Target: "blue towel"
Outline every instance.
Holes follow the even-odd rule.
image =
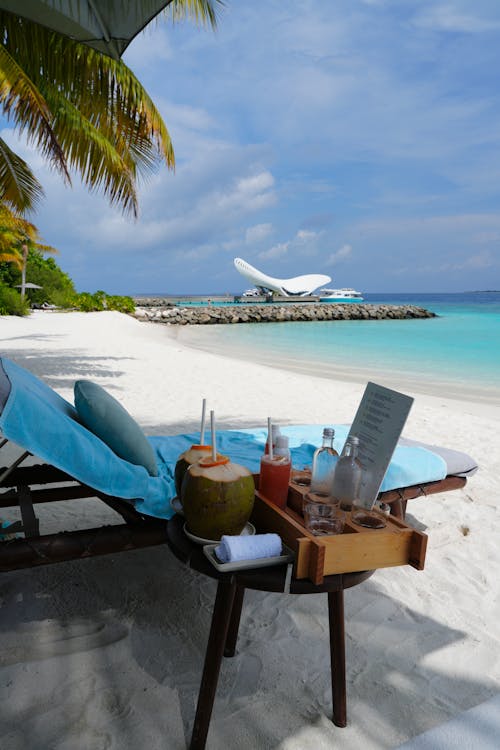
[[[175,512],[170,502],[175,495],[174,470],[178,455],[199,441],[199,433],[148,438],[155,452],[159,473],[157,477],[150,476],[144,467],[132,464],[120,458],[102,441],[79,422],[77,413],[73,406],[35,376],[6,358],[2,358],[2,363],[11,385],[0,419],[0,428],[6,437],[45,461],[64,471],[78,480],[104,493],[131,501],[139,512],[156,517],[170,519]],[[418,446],[398,446],[380,489],[387,490],[443,479],[447,473],[445,461],[435,453]],[[258,472],[267,434],[265,428],[219,431],[217,435],[218,452],[228,455],[232,461],[245,465],[254,473]],[[289,437],[293,466],[299,470],[311,465],[314,450],[322,441],[323,425],[282,426],[281,432]],[[336,425],[335,447],[340,452],[349,429],[346,425]]]
[[[36,456],[84,483],[104,493],[132,501],[138,511],[160,518],[170,518],[174,513],[169,501],[175,494],[173,471],[169,464],[159,464],[159,476],[151,477],[144,467],[132,464],[120,458],[100,439],[79,423],[75,408],[34,375],[4,357],[2,363],[11,385],[10,392],[0,417],[0,428],[5,436]]]

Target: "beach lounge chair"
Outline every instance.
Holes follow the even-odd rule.
[[[175,496],[174,467],[179,454],[200,438],[196,433],[166,437],[145,438],[133,421],[113,399],[103,392],[108,409],[99,436],[82,424],[82,413],[30,372],[6,358],[0,358],[0,429],[4,437],[0,449],[9,441],[19,448],[20,456],[0,470],[0,508],[18,507],[21,518],[0,530],[0,570],[23,568],[160,544],[166,541],[166,525],[175,512],[170,502]],[[396,515],[404,515],[407,499],[462,487],[478,466],[467,454],[401,440],[382,486],[381,500],[388,502]],[[97,497],[117,514],[117,524],[45,534],[41,534],[36,511],[42,504]],[[218,450],[257,473],[266,437],[265,430],[227,430],[218,432]],[[322,425],[284,426],[283,432],[289,435],[294,466],[300,468],[310,464],[315,447],[321,440]],[[147,445],[116,447],[116,436],[120,440],[130,427],[133,440],[139,436]],[[349,427],[338,425],[337,440],[342,444]],[[127,459],[116,452],[132,451],[136,453]],[[101,396],[99,388],[87,383],[90,388],[97,388],[97,402]]]

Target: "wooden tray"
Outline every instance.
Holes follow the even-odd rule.
[[[368,529],[353,523],[347,513],[344,532],[339,535],[316,537],[304,527],[303,517],[291,507],[301,507],[302,496],[308,489],[291,484],[289,490],[289,506],[284,510],[278,508],[256,489],[255,502],[251,520],[257,527],[259,532],[274,532],[280,535],[283,542],[295,552],[296,557],[294,574],[297,579],[308,578],[316,585],[322,584],[325,575],[360,571],[408,564],[420,571],[424,568],[427,539],[427,535],[412,528],[394,516],[386,516],[387,526],[382,529]]]

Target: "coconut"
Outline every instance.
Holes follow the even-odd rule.
[[[210,445],[193,445],[180,455],[176,463],[174,476],[176,493],[178,498],[182,503],[181,489],[185,473],[190,465],[198,462],[202,458],[210,454],[212,449]]]
[[[218,541],[223,534],[234,535],[240,534],[248,520],[253,508],[255,487],[252,473],[244,466],[231,462],[228,457],[218,455],[215,461],[209,457],[203,458],[189,467],[185,474],[182,486],[183,509],[189,531],[202,538]]]

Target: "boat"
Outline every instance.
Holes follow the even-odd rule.
[[[361,293],[351,288],[332,289],[328,288],[322,288],[317,293],[321,302],[363,302],[363,297]]]

